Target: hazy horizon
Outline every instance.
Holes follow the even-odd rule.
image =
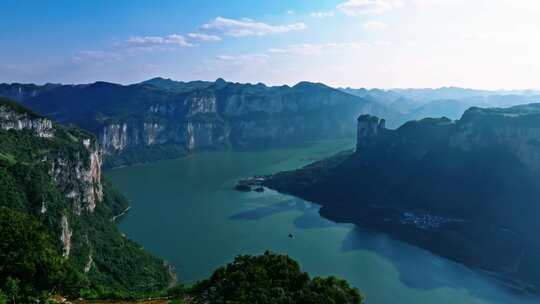
[[[181,80],[159,76],[155,76],[150,78],[135,82],[125,82],[127,83],[109,81],[97,80],[81,83],[42,82],[12,82],[8,81],[4,82],[0,82],[0,84],[7,84],[11,85],[16,84],[28,85],[26,84],[45,85],[49,84],[70,85],[88,85],[103,82],[127,86],[139,84],[146,81],[159,78],[166,80],[181,82],[192,82],[196,81],[213,82],[219,79],[222,79],[227,82],[233,83],[255,85],[262,84],[268,87],[272,87],[287,86],[292,87],[302,82],[306,82],[305,80],[290,84],[282,83],[284,84],[269,84],[261,82],[252,82],[234,81],[220,77],[213,79],[201,79]],[[344,90],[349,89],[358,90],[358,89],[391,91],[394,90],[429,90],[452,89],[456,89],[480,91],[501,92],[519,92],[534,91],[532,92],[540,91],[540,88],[519,88],[513,89],[501,88],[487,89],[467,87],[450,86],[432,87],[390,87],[386,88],[382,87],[347,87],[331,86],[323,82],[317,81],[309,81],[307,82],[322,84],[330,87],[336,89]]]
[[[138,82],[158,76],[185,81],[200,79],[214,80],[221,77],[234,82],[264,83],[268,85],[293,85],[301,81],[321,82],[333,87],[372,88],[423,88],[460,87],[486,90],[523,90],[540,88],[536,81],[540,76],[540,63],[536,58],[540,50],[540,40],[536,34],[540,28],[540,3],[532,0],[481,0],[475,1],[453,0],[330,0],[278,3],[271,1],[258,2],[255,7],[251,1],[232,0],[225,4],[208,1],[162,1],[158,7],[146,1],[36,2],[1,0],[6,15],[0,23],[10,30],[0,34],[0,43],[7,47],[0,49],[0,82],[39,83],[89,83],[103,81],[125,84]]]

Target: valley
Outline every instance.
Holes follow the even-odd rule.
[[[121,230],[155,254],[163,257],[175,265],[180,279],[189,282],[205,277],[213,268],[230,260],[238,251],[251,254],[261,253],[268,249],[289,255],[297,260],[313,275],[336,275],[346,279],[366,294],[368,303],[381,304],[394,303],[399,296],[401,303],[517,303],[535,303],[536,298],[514,293],[488,276],[380,233],[368,231],[350,224],[337,224],[319,215],[319,206],[303,200],[267,189],[263,192],[238,192],[233,189],[239,179],[255,175],[264,175],[300,167],[355,146],[353,138],[345,140],[313,142],[300,147],[252,151],[207,152],[175,160],[171,160],[106,171],[107,175],[129,199],[133,207],[120,224]]]

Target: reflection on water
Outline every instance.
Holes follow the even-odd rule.
[[[319,211],[320,207],[316,205],[297,198],[286,200],[275,204],[252,209],[240,212],[229,217],[232,220],[259,220],[276,214],[293,211],[299,211],[303,213],[298,217],[294,220],[294,226],[299,229],[310,229],[334,227],[340,225],[320,216]]]
[[[415,247],[390,238],[386,235],[365,230],[355,225],[339,224],[333,222],[320,216],[319,211],[321,207],[298,198],[291,198],[271,205],[254,208],[240,212],[229,217],[232,220],[260,220],[281,213],[297,211],[302,213],[294,219],[294,226],[299,229],[317,229],[335,227],[350,227],[341,244],[341,251],[345,253],[364,250],[373,252],[387,259],[399,271],[399,278],[402,283],[410,288],[425,290],[431,290],[443,288],[462,289],[467,290],[470,294],[494,303],[538,303],[537,299],[526,300],[526,295],[518,294],[502,285],[488,276],[457,263],[452,262]],[[506,288],[507,294],[499,292],[499,288]],[[520,301],[516,302],[514,297],[519,297]]]

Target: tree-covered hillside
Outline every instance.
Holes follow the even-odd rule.
[[[2,254],[8,254],[9,259],[0,259],[0,272],[10,276],[0,275],[0,288],[10,282],[18,282],[26,289],[33,288],[40,292],[44,290],[39,279],[27,276],[34,269],[69,267],[81,277],[81,288],[103,292],[110,290],[129,291],[144,291],[159,290],[167,286],[172,279],[162,261],[147,253],[138,245],[121,235],[112,219],[117,214],[127,208],[128,202],[106,182],[102,180],[100,168],[100,152],[92,134],[75,128],[67,128],[50,122],[5,99],[0,99],[0,206],[3,214],[1,226],[5,234],[2,238]],[[10,272],[18,258],[25,259],[19,262],[30,266],[25,272]],[[33,239],[47,240],[40,244],[36,243],[36,254],[30,254],[26,248],[32,248]],[[42,259],[49,259],[45,268],[31,265],[41,265]],[[21,221],[14,221],[14,217],[20,217]],[[27,227],[28,231],[18,231]],[[48,254],[44,258],[39,254]],[[25,226],[21,222],[30,223]]]

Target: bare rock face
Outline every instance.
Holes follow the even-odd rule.
[[[358,117],[357,136],[357,152],[363,148],[371,145],[377,137],[379,135],[386,130],[385,125],[385,120],[371,115],[361,115]]]
[[[203,95],[199,96],[198,94],[191,98],[186,100],[186,104],[189,106],[189,110],[188,115],[191,116],[201,113],[217,113],[217,101],[215,95]]]
[[[89,212],[93,212],[97,204],[103,200],[103,186],[101,180],[102,152],[100,148],[95,141],[92,144],[91,139],[85,139],[84,144],[88,153],[78,153],[75,159],[71,159],[63,155],[57,155],[54,157],[43,159],[50,164],[50,169],[49,173],[68,198],[72,199],[74,214],[81,215],[82,211],[86,210]]]
[[[102,147],[106,150],[111,151],[121,151],[125,149],[128,145],[129,140],[127,130],[127,123],[118,124],[111,124],[104,127],[100,135],[101,143]]]
[[[19,113],[8,108],[0,105],[0,128],[4,130],[31,130],[36,136],[44,138],[49,138],[54,136],[53,124],[52,124],[51,120],[45,118],[39,117],[33,117],[26,113]]]
[[[61,220],[61,232],[60,239],[62,243],[63,253],[64,257],[68,257],[70,254],[71,249],[72,245],[71,238],[74,232],[70,229],[69,225],[68,218],[64,215]]]

